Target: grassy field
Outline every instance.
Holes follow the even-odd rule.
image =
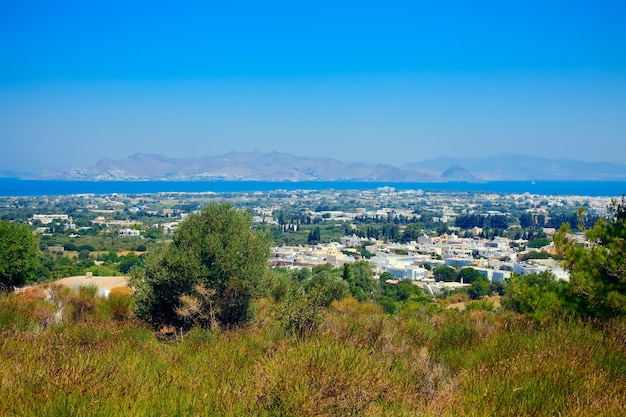
[[[299,337],[286,333],[282,324],[275,319],[272,302],[261,300],[255,320],[245,328],[215,331],[197,329],[184,334],[172,329],[168,334],[153,331],[132,317],[130,297],[122,294],[105,300],[97,299],[89,289],[78,292],[59,288],[53,294],[62,311],[35,293],[0,295],[0,416],[242,416],[541,416],[626,416],[626,320],[605,322],[553,321],[539,325],[520,316],[500,311],[467,310],[463,312],[444,310],[429,314],[410,308],[395,318],[384,314],[377,306],[348,299],[333,304],[316,332]]]

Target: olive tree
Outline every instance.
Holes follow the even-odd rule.
[[[39,265],[39,261],[37,256],[38,248],[38,239],[33,234],[29,227],[23,224],[13,223],[6,221],[0,221],[0,289],[9,290],[22,285],[26,282],[34,277]]]
[[[211,312],[219,324],[229,326],[245,322],[251,315],[251,303],[258,293],[260,282],[267,266],[270,244],[267,236],[252,229],[252,221],[250,215],[224,203],[211,203],[202,212],[188,216],[177,229],[171,242],[162,244],[147,255],[144,269],[135,269],[130,281],[135,290],[135,311],[137,316],[156,325],[173,324],[182,325],[185,318],[176,312],[189,311],[190,306],[202,310],[202,302],[210,302]],[[194,298],[198,288],[210,289],[211,299]],[[187,304],[181,309],[183,303]]]

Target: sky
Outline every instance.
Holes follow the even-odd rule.
[[[386,163],[398,166],[440,156],[477,157],[509,153],[626,164],[626,2],[622,1],[379,1],[254,2],[236,1],[52,1],[6,0],[0,3],[0,171],[22,172],[48,167],[89,167],[103,157],[121,159],[138,152],[181,158],[223,154],[232,151],[287,152],[302,156],[325,156],[347,161]]]

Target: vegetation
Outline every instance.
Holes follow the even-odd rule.
[[[255,297],[267,264],[269,253],[269,241],[265,236],[251,229],[252,222],[248,214],[238,210],[228,203],[211,203],[200,213],[190,215],[180,226],[174,235],[171,243],[165,243],[150,252],[145,262],[145,269],[137,270],[130,285],[135,286],[136,314],[156,326],[169,325],[189,325],[177,310],[182,303],[199,305],[208,303],[212,306],[217,322],[228,326],[247,321],[251,315],[251,302]],[[211,300],[207,300],[201,291],[212,290]]]
[[[622,198],[621,204],[614,202],[612,216],[606,221],[600,218],[591,229],[585,231],[585,236],[591,247],[587,247],[570,236],[570,229],[566,224],[554,238],[558,252],[564,259],[571,276],[568,290],[576,311],[584,315],[600,318],[605,318],[626,315],[626,204]],[[585,211],[581,211],[579,216],[583,217]]]
[[[539,321],[553,320],[567,315],[566,308],[566,295],[567,283],[564,281],[557,281],[551,272],[544,272],[537,274],[531,274],[523,276],[513,276],[505,289],[505,294],[502,300],[503,307],[516,312],[522,313]]]
[[[601,323],[561,319],[539,324],[514,313],[469,309],[465,312],[406,308],[397,316],[391,316],[371,302],[358,303],[353,297],[331,302],[317,322],[317,326],[301,333],[287,331],[282,321],[273,320],[275,308],[288,305],[268,299],[261,300],[256,318],[246,326],[228,330],[195,328],[189,332],[156,332],[122,313],[130,310],[116,307],[126,295],[116,295],[117,301],[99,299],[88,289],[81,292],[66,291],[54,297],[57,305],[31,294],[7,294],[0,296],[0,381],[0,414],[10,416],[231,415],[439,416],[624,415],[626,388],[626,321],[614,319]],[[71,306],[60,322],[56,320],[59,305]]]
[[[623,201],[615,205],[613,216],[585,231],[587,246],[564,226],[555,237],[555,246],[571,275],[571,282],[558,281],[549,273],[514,276],[506,283],[491,283],[473,268],[434,267],[436,279],[472,283],[461,291],[432,297],[406,279],[398,282],[387,272],[375,280],[368,262],[361,261],[338,268],[326,265],[292,271],[266,268],[269,244],[266,234],[253,229],[249,214],[228,204],[212,204],[183,221],[171,240],[151,247],[147,257],[125,254],[77,245],[70,256],[55,255],[54,268],[108,268],[132,272],[134,292],[125,287],[112,289],[108,298],[99,298],[95,287],[72,289],[41,285],[18,293],[0,293],[0,416],[113,415],[262,415],[447,416],[626,415],[626,288],[625,267],[626,209]],[[367,226],[392,240],[416,235],[422,226],[405,218],[397,221],[381,218]],[[500,215],[467,217],[463,221],[480,221],[488,227],[517,222],[530,229],[544,224],[546,219],[528,215],[518,220]],[[29,256],[37,261],[37,242],[28,229],[19,229]],[[331,231],[313,222],[302,234],[323,241]],[[465,311],[449,308],[453,300],[465,302]],[[319,210],[336,208],[328,203],[320,203]],[[493,292],[502,295],[499,306],[497,298],[487,296]]]
[[[7,221],[0,221],[0,290],[7,289],[12,289],[22,285],[35,277],[35,273],[39,268],[39,262],[37,257],[38,247],[38,242],[28,226],[16,223],[11,223]]]

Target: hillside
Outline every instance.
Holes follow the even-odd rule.
[[[314,157],[303,157],[280,152],[263,153],[255,152],[232,152],[223,155],[192,158],[170,158],[159,155],[137,154],[121,160],[104,158],[88,169],[74,169],[63,175],[68,179],[118,180],[139,179],[191,180],[249,180],[272,181],[350,180],[371,181],[400,181],[413,182],[436,181],[438,177],[424,174],[416,170],[395,167],[391,165],[354,162],[343,162],[332,158]]]
[[[267,299],[260,303],[258,319],[246,327],[212,331],[198,328],[190,332],[155,332],[119,312],[130,305],[121,298],[95,301],[85,292],[78,294],[59,293],[76,311],[62,324],[53,325],[54,312],[44,300],[1,294],[0,351],[4,366],[0,367],[0,414],[8,416],[54,416],[58,415],[107,416],[172,415],[270,416],[281,415],[314,416],[533,416],[550,414],[571,416],[622,415],[626,412],[623,343],[626,322],[614,321],[602,326],[575,320],[552,322],[542,326],[510,314],[478,310],[429,312],[419,306],[396,317],[385,314],[375,304],[348,299],[335,303],[320,322],[320,330],[302,338],[284,332],[273,319],[277,310]]]

